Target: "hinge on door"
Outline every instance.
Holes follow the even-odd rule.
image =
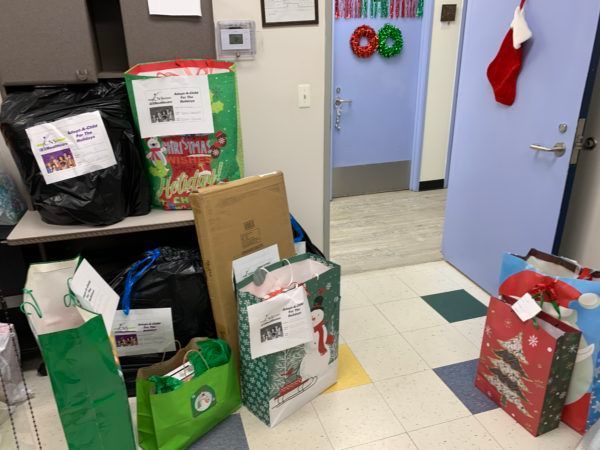
[[[580,152],[583,148],[584,144],[584,131],[586,122],[586,118],[580,118],[578,121],[575,137],[572,155],[571,157],[570,164],[577,164]]]

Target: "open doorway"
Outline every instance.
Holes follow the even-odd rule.
[[[445,184],[457,62],[462,18],[462,0],[455,3],[449,14],[440,1],[389,2],[367,1],[334,1],[334,12],[331,25],[333,45],[332,57],[331,108],[331,193],[330,250],[332,258],[341,264],[347,274],[441,260],[441,243],[445,205]],[[385,28],[391,36],[402,34],[402,50],[396,55],[374,50],[369,57],[369,36],[381,34],[389,50],[398,40],[379,32]],[[352,48],[352,39],[362,35],[359,52]],[[393,9],[400,4],[400,12]],[[388,8],[382,14],[382,5]]]

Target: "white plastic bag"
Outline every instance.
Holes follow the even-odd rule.
[[[0,401],[12,405],[23,402],[27,399],[27,393],[23,381],[20,366],[20,352],[16,335],[12,324],[0,323],[0,374],[1,378],[0,387]]]

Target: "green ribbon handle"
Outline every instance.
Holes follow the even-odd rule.
[[[27,295],[31,298],[31,301],[23,301],[19,307],[22,313],[26,315],[31,315],[31,313],[26,310],[26,306],[28,305],[32,307],[38,317],[42,319],[43,315],[40,307],[32,292],[32,290],[24,288],[22,294]]]
[[[63,296],[63,302],[66,308],[78,306],[81,307],[80,301],[78,299],[76,295],[73,291],[71,287],[71,284],[72,278],[67,278],[68,293]]]

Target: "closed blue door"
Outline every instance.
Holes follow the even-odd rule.
[[[343,104],[338,127],[334,127],[332,140],[333,196],[338,196],[407,189],[410,177],[410,164],[412,157],[418,82],[422,23],[423,18],[373,19],[342,19],[334,20],[334,48],[333,77],[334,99],[352,100]],[[358,26],[367,24],[377,31],[386,23],[391,23],[399,28],[403,34],[404,48],[398,56],[386,58],[376,53],[371,58],[361,59],[353,54],[349,42],[351,35]],[[336,122],[335,105],[332,105],[333,122]]]
[[[577,127],[582,109],[599,18],[600,4],[599,0],[581,0],[574,2],[559,0],[527,1],[526,16],[534,37],[525,44],[523,68],[518,81],[516,102],[510,108],[496,103],[486,75],[487,66],[495,56],[512,19],[517,0],[470,0],[467,7],[455,118],[443,245],[443,253],[446,259],[492,294],[497,292],[500,265],[503,252],[525,253],[532,247],[552,252],[558,228],[571,159],[577,157],[573,153]],[[565,154],[532,149],[532,143],[549,148],[565,144]]]

